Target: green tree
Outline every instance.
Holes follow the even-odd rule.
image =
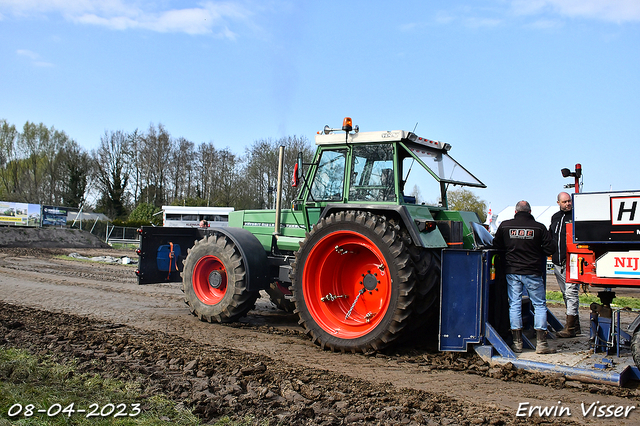
[[[162,211],[162,208],[157,207],[150,203],[140,203],[131,213],[128,218],[129,221],[146,222],[151,223],[155,225],[162,225],[162,214],[155,214]]]
[[[17,142],[19,138],[19,133],[14,125],[8,123],[4,118],[0,122],[0,193],[5,201],[17,201],[17,197],[21,190],[18,184],[20,174],[17,149]]]
[[[43,123],[37,124],[27,121],[23,127],[23,131],[21,135],[19,144],[24,156],[26,167],[20,178],[20,183],[25,189],[24,194],[24,201],[30,203],[42,203],[44,200],[44,189],[42,183],[45,179],[46,157],[45,147],[49,145],[50,137],[50,131]]]
[[[484,223],[487,215],[487,205],[485,201],[478,198],[478,196],[471,191],[463,188],[452,190],[447,192],[447,197],[449,209],[459,211],[468,211],[475,212],[478,216],[480,220],[480,223]]]
[[[71,159],[66,158],[67,151],[73,147],[79,148],[75,142],[63,131],[56,130],[53,126],[49,128],[42,123],[37,124],[27,121],[23,127],[23,133],[18,132],[15,126],[8,123],[4,120],[0,120],[0,191],[4,200],[55,205],[66,204],[67,186],[66,177],[69,172],[66,166],[70,164],[76,167],[83,164],[77,158]]]
[[[65,183],[64,176],[65,171],[64,160],[64,153],[66,148],[72,141],[64,131],[58,131],[52,126],[48,131],[49,136],[45,144],[42,148],[43,157],[43,166],[44,172],[42,186],[44,190],[42,197],[42,202],[52,205],[57,205],[64,202]]]

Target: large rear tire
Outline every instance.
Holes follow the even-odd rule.
[[[301,245],[291,271],[293,297],[300,322],[315,343],[326,349],[335,351],[364,352],[380,350],[401,336],[412,316],[417,289],[416,284],[417,276],[408,248],[397,227],[383,217],[365,212],[347,211],[329,215],[314,226]]]
[[[441,254],[440,250],[430,250],[411,245],[410,250],[411,256],[417,276],[416,301],[414,312],[416,319],[413,325],[420,325],[429,319],[427,313],[434,311],[433,307],[437,305],[439,295],[441,275]]]
[[[637,367],[640,368],[640,330],[636,330],[633,335],[631,341],[631,350],[633,359]]]
[[[190,249],[184,263],[182,288],[185,295],[185,301],[193,314],[203,321],[224,323],[233,322],[246,315],[248,311],[254,308],[255,302],[259,296],[259,291],[247,292],[247,275],[245,262],[240,252],[233,241],[227,236],[221,233],[216,233],[200,240]]]

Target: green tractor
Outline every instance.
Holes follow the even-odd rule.
[[[420,137],[408,131],[359,132],[346,117],[341,129],[324,128],[316,137],[317,153],[308,164],[299,155],[292,184],[300,189],[291,209],[259,210],[234,211],[229,216],[229,227],[198,229],[142,227],[141,232],[139,283],[181,280],[186,302],[192,313],[202,320],[212,322],[234,322],[253,309],[260,290],[265,290],[278,307],[297,314],[301,325],[316,344],[333,351],[367,352],[380,350],[425,322],[432,310],[437,309],[441,276],[441,251],[446,248],[473,248],[471,222],[480,222],[476,213],[447,210],[448,185],[486,187],[449,155],[450,145]],[[427,191],[439,197],[428,205],[419,197]],[[277,201],[281,199],[283,154],[281,149],[278,194]]]

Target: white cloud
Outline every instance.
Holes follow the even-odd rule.
[[[449,12],[441,11],[437,11],[435,19],[436,23],[441,24],[448,24],[454,21],[456,17],[452,16]]]
[[[74,15],[94,11],[102,11],[114,13],[122,13],[132,7],[130,6],[125,6],[121,0],[19,0],[0,0],[0,9],[15,15],[24,16],[42,15],[47,13],[56,12],[66,15]]]
[[[518,14],[525,15],[530,15],[546,13],[555,14],[571,18],[584,18],[600,20],[619,23],[628,22],[640,22],[640,1],[636,0],[511,0],[513,10]]]
[[[440,25],[458,24],[468,28],[490,28],[499,26],[503,24],[504,20],[492,9],[468,7],[456,7],[451,10],[440,10],[436,12],[433,18],[433,23]],[[420,24],[416,23],[406,24],[400,27],[401,31],[407,32],[429,25],[424,23]]]
[[[401,24],[399,28],[401,32],[409,32],[413,30],[417,27],[418,27],[418,24],[414,22],[410,22],[412,23],[407,23]]]
[[[171,32],[193,34],[212,34],[231,39],[235,38],[235,33],[228,28],[234,21],[245,20],[250,14],[249,10],[239,2],[225,1],[202,1],[195,7],[158,10],[154,2],[142,1],[126,2],[122,0],[0,0],[0,16],[12,15],[25,17],[34,16],[41,16],[52,13],[58,13],[68,21],[81,24],[101,26],[116,30],[137,29],[144,29],[157,32]]]
[[[633,23],[640,22],[640,0],[495,0],[491,2],[477,2],[469,1],[463,4],[435,11],[430,22],[412,22],[403,24],[398,28],[403,32],[413,32],[431,24],[442,25],[459,25],[476,29],[497,27],[509,24],[514,16],[526,18],[528,22],[524,23],[525,27],[537,29],[549,30],[563,27],[567,18],[574,19],[587,19],[618,23]]]
[[[504,22],[500,19],[494,18],[470,17],[465,19],[465,25],[472,28],[490,27],[494,27],[498,26]]]
[[[15,52],[20,56],[24,56],[29,58],[33,60],[35,60],[40,56],[37,54],[29,50],[20,49]]]
[[[32,51],[24,49],[20,49],[16,51],[17,55],[25,57],[30,59],[32,64],[39,67],[51,67],[55,66],[52,63],[46,62],[39,60],[40,59],[40,55]]]
[[[563,23],[559,20],[547,19],[540,19],[534,21],[526,26],[526,27],[535,29],[546,30],[554,29],[562,27]]]

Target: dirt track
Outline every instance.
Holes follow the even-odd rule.
[[[52,256],[77,251],[85,256],[133,254],[96,249],[86,250],[1,248],[0,253],[0,340],[7,345],[29,347],[38,352],[54,352],[63,357],[77,357],[82,368],[96,370],[104,375],[138,380],[149,395],[163,392],[191,407],[205,419],[215,419],[224,414],[240,418],[251,413],[259,419],[269,418],[272,424],[506,424],[518,423],[640,424],[640,409],[631,411],[627,418],[605,419],[582,415],[581,404],[588,406],[597,401],[602,405],[640,406],[638,389],[583,384],[558,377],[536,375],[511,369],[489,367],[474,354],[438,353],[432,345],[415,342],[372,356],[324,352],[310,342],[297,324],[295,316],[278,311],[267,299],[260,299],[256,309],[240,323],[224,325],[202,323],[190,314],[183,301],[179,284],[137,285],[133,265],[111,265],[59,259]],[[555,407],[559,404],[570,409],[571,417],[515,417],[520,403],[528,403],[532,406]]]

